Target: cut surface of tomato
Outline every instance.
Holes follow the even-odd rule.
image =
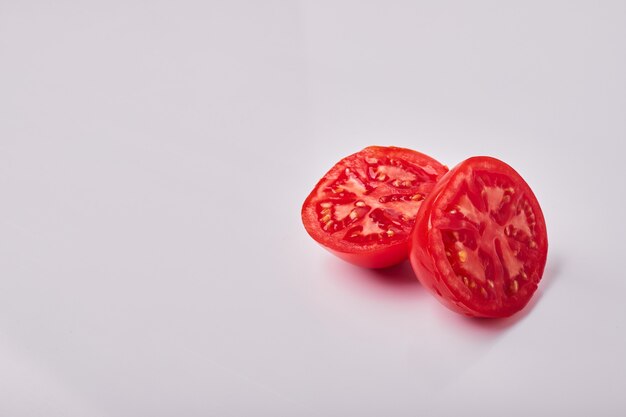
[[[398,263],[408,257],[408,241],[419,207],[441,176],[447,172],[447,168],[429,156],[404,148],[372,146],[341,160],[328,171],[305,200],[302,209],[302,221],[308,233],[321,245],[343,259],[356,265],[374,268],[387,267]]]
[[[542,277],[547,257],[548,240],[544,217],[538,202],[530,187],[515,170],[503,162],[491,157],[473,157],[462,162],[445,175],[421,206],[411,239],[410,260],[415,273],[424,286],[435,294],[440,301],[453,310],[471,317],[507,317],[520,310],[528,303]]]

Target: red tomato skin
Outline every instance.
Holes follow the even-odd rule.
[[[511,316],[525,307],[532,297],[528,297],[523,303],[513,307],[502,309],[498,311],[487,312],[471,307],[466,303],[447,285],[444,277],[437,267],[437,261],[435,257],[435,246],[438,242],[433,242],[430,232],[433,207],[441,196],[443,191],[454,181],[456,176],[461,175],[467,166],[474,164],[490,163],[494,160],[505,165],[513,172],[518,175],[511,167],[494,158],[483,156],[478,156],[467,159],[453,168],[442,177],[420,207],[409,243],[409,258],[412,268],[421,284],[429,291],[435,295],[436,299],[451,310],[463,315],[476,318],[502,318]],[[540,280],[543,273],[547,257],[547,235],[543,213],[537,204],[536,214],[545,239],[543,243],[543,253],[540,270]],[[534,194],[524,180],[525,191],[536,200]],[[532,292],[536,290],[537,281]]]
[[[401,157],[405,157],[410,161],[427,163],[433,166],[439,173],[439,178],[448,171],[448,168],[429,156],[409,149],[393,147],[370,146],[355,154],[347,156],[333,166],[318,182],[302,205],[301,214],[302,221],[308,233],[320,246],[341,259],[357,266],[374,269],[381,269],[396,265],[406,260],[409,254],[409,243],[410,237],[402,241],[384,246],[364,248],[356,246],[340,248],[332,247],[332,242],[315,232],[317,220],[314,212],[311,208],[315,190],[326,181],[329,174],[345,160],[355,155],[368,150],[379,152],[389,152]]]
[[[364,268],[378,269],[385,268],[398,264],[408,258],[408,242],[403,242],[403,243],[375,250],[365,253],[355,253],[341,252],[319,244],[333,254],[345,261]]]

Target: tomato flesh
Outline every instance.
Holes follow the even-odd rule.
[[[535,291],[543,273],[547,256],[547,235],[544,218],[538,202],[529,186],[515,170],[500,160],[488,157],[475,157],[462,162],[442,178],[420,209],[411,240],[411,263],[420,281],[438,296],[439,300],[455,311],[474,317],[504,317],[515,313],[526,305]]]
[[[435,160],[418,152],[402,148],[372,146],[339,161],[318,183],[305,201],[302,208],[302,220],[307,231],[318,243],[345,260],[361,266],[376,268],[391,266],[404,260],[408,254],[408,241],[420,205],[442,175],[447,172],[447,168]]]

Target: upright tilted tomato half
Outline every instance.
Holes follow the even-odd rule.
[[[444,176],[421,206],[411,240],[410,261],[418,278],[426,288],[432,291],[439,300],[454,311],[473,317],[489,317],[493,318],[510,316],[523,308],[529,301],[542,277],[546,261],[548,244],[545,222],[539,203],[528,185],[516,171],[502,161],[489,157],[473,157],[462,162]]]
[[[341,160],[328,171],[305,200],[301,212],[303,224],[310,236],[324,247],[341,258],[356,265],[373,268],[384,268],[398,263],[408,257],[408,242],[418,209],[435,184],[448,169],[433,158],[412,150],[402,148],[371,146]]]

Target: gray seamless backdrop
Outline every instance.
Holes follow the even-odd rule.
[[[626,415],[626,317],[624,259],[624,142],[626,138],[626,1],[139,1],[0,1],[0,415],[9,417],[64,416],[427,416]],[[383,272],[358,269],[331,256],[308,237],[300,223],[300,205],[317,180],[335,161],[370,144],[405,146],[420,150],[451,166],[472,155],[492,155],[507,161],[529,181],[543,206],[551,242],[546,274],[533,301],[521,314],[504,321],[471,321],[445,309],[414,280],[407,264]]]

